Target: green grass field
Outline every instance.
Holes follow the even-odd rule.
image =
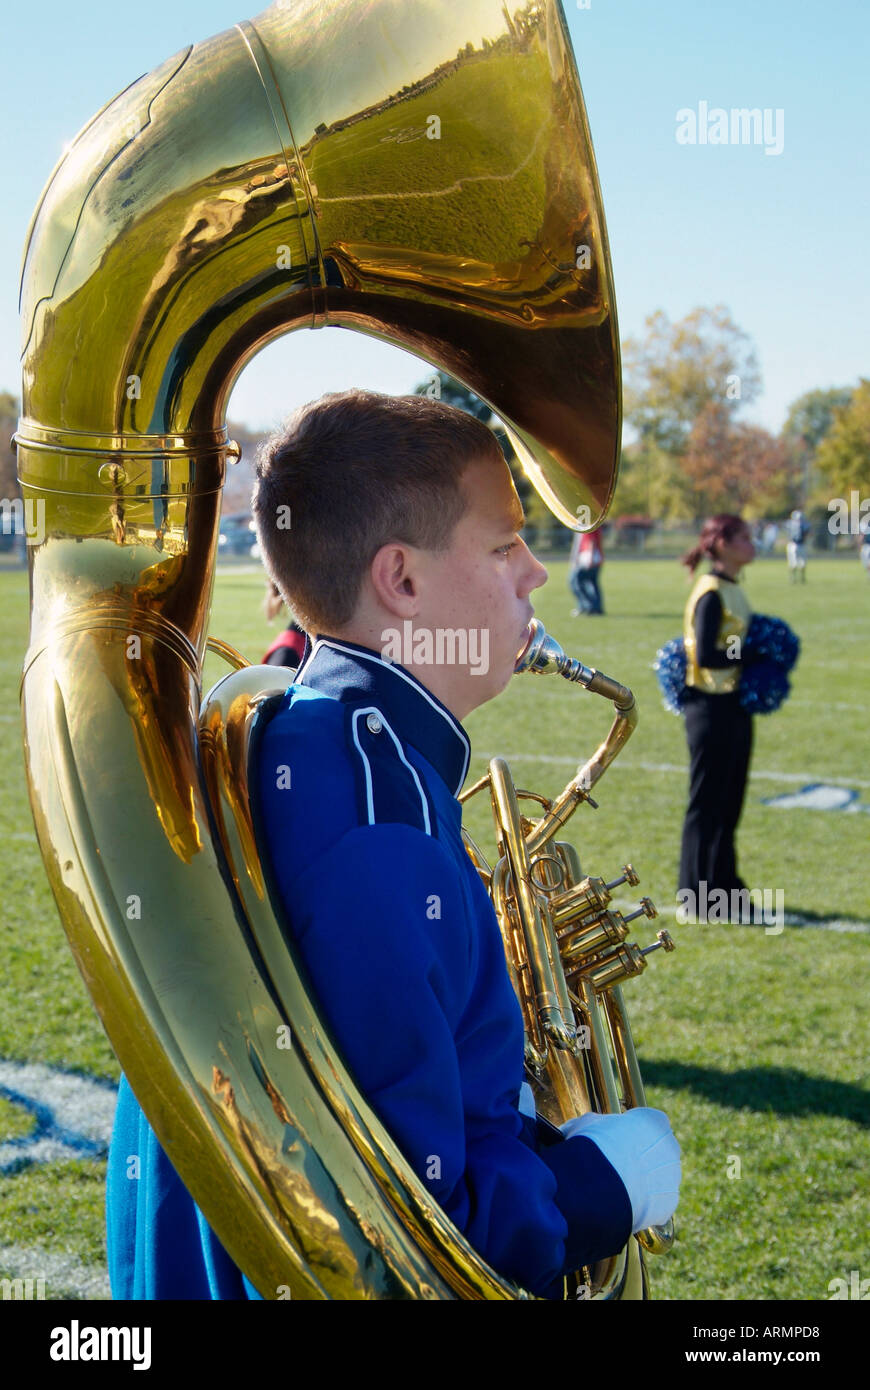
[[[786,910],[800,923],[776,935],[751,927],[679,926],[673,920],[675,876],[686,782],[682,721],[663,711],[651,667],[657,647],[679,631],[686,590],[678,565],[664,561],[608,562],[603,572],[606,617],[571,619],[564,561],[551,566],[551,582],[535,596],[538,614],[568,651],[633,686],[642,716],[631,743],[595,792],[601,809],[579,811],[570,825],[586,871],[610,877],[630,858],[677,942],[676,954],[654,956],[642,979],[625,988],[650,1103],[667,1109],[683,1149],[684,1176],[676,1249],[650,1266],[654,1297],[673,1299],[827,1299],[829,1281],[869,1267],[866,1204],[859,1195],[867,1116],[865,1005],[870,928],[867,862],[870,821],[863,814],[766,807],[761,800],[823,779],[855,787],[870,804],[870,734],[867,727],[869,586],[855,557],[811,562],[806,587],[789,587],[784,562],[757,562],[745,574],[754,608],[781,615],[798,631],[804,644],[791,699],[777,715],[757,719],[753,771],[738,839],[742,877],[753,887],[784,890]],[[26,574],[0,572],[0,745],[5,773],[0,828],[4,892],[0,961],[0,1061],[38,1062],[99,1078],[117,1079],[118,1067],[71,959],[37,851],[24,783],[17,687],[29,624]],[[80,1158],[37,1164],[0,1177],[0,1277],[8,1273],[3,1250],[29,1251],[35,1267],[68,1256],[79,1273],[49,1283],[48,1297],[80,1297],[104,1264],[104,1161]],[[477,777],[494,752],[509,756],[519,785],[553,794],[602,737],[609,723],[608,705],[557,680],[525,676],[466,721],[475,753],[469,777]],[[218,575],[211,630],[257,661],[270,636],[260,610],[262,580],[251,571],[226,569]],[[0,1144],[31,1131],[35,1118],[0,1095]],[[489,811],[472,802],[467,819],[472,834],[488,842]],[[209,657],[205,683],[224,674],[220,663]],[[657,923],[641,923],[640,944],[653,937]]]

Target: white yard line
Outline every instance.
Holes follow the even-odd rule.
[[[853,788],[870,788],[870,781],[853,777],[839,777],[828,774],[816,774],[808,772],[794,773],[769,770],[750,770],[750,780],[765,780],[801,784],[816,781]],[[581,759],[557,755],[492,753],[472,748],[472,757],[481,758],[487,761],[496,756],[504,757],[508,764],[530,762],[577,768],[583,764]],[[611,765],[607,773],[609,778],[614,771],[624,771],[688,775],[688,764],[657,763],[621,759]]]
[[[866,715],[867,705],[863,704],[806,699],[799,697],[790,699],[790,705],[796,705],[818,707],[824,707],[830,709],[852,711]]]
[[[23,1063],[2,1059],[0,1063],[0,1095],[27,1110],[36,1117],[34,1127],[29,1135],[0,1142],[0,1173],[10,1172],[39,1163],[81,1157],[105,1157],[110,1141],[118,1092],[115,1086],[39,1063]]]

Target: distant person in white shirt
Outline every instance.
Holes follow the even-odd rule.
[[[806,582],[806,571],[807,561],[806,540],[809,534],[810,528],[801,510],[797,509],[792,512],[787,525],[788,538],[787,547],[787,558],[790,581],[795,582]]]

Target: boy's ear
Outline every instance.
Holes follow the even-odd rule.
[[[420,598],[420,572],[416,561],[417,553],[413,547],[399,542],[390,542],[381,547],[372,560],[369,573],[369,578],[379,603],[388,611],[401,618],[414,617],[418,611]]]

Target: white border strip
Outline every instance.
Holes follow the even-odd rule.
[[[388,662],[376,654],[359,648],[346,646],[332,639],[319,639],[313,646],[308,660],[297,674],[296,683],[303,683],[302,679],[310,662],[318,650],[325,647],[352,657],[373,661],[402,679],[417,693],[426,699],[436,713],[446,722],[452,733],[459,738],[465,750],[465,757],[463,769],[458,781],[456,791],[461,789],[467,773],[471,750],[469,738],[462,726],[444,707],[439,704],[423,684],[395,663]]]
[[[373,788],[370,762],[359,740],[357,728],[359,718],[364,715],[374,714],[379,720],[383,730],[389,734],[401,761],[411,774],[419,794],[423,810],[425,833],[431,836],[432,832],[428,803],[416,769],[408,761],[399,740],[381,711],[373,706],[357,708],[353,713],[352,728],[354,742],[365,764],[367,807],[370,825],[376,823],[373,801]]]

